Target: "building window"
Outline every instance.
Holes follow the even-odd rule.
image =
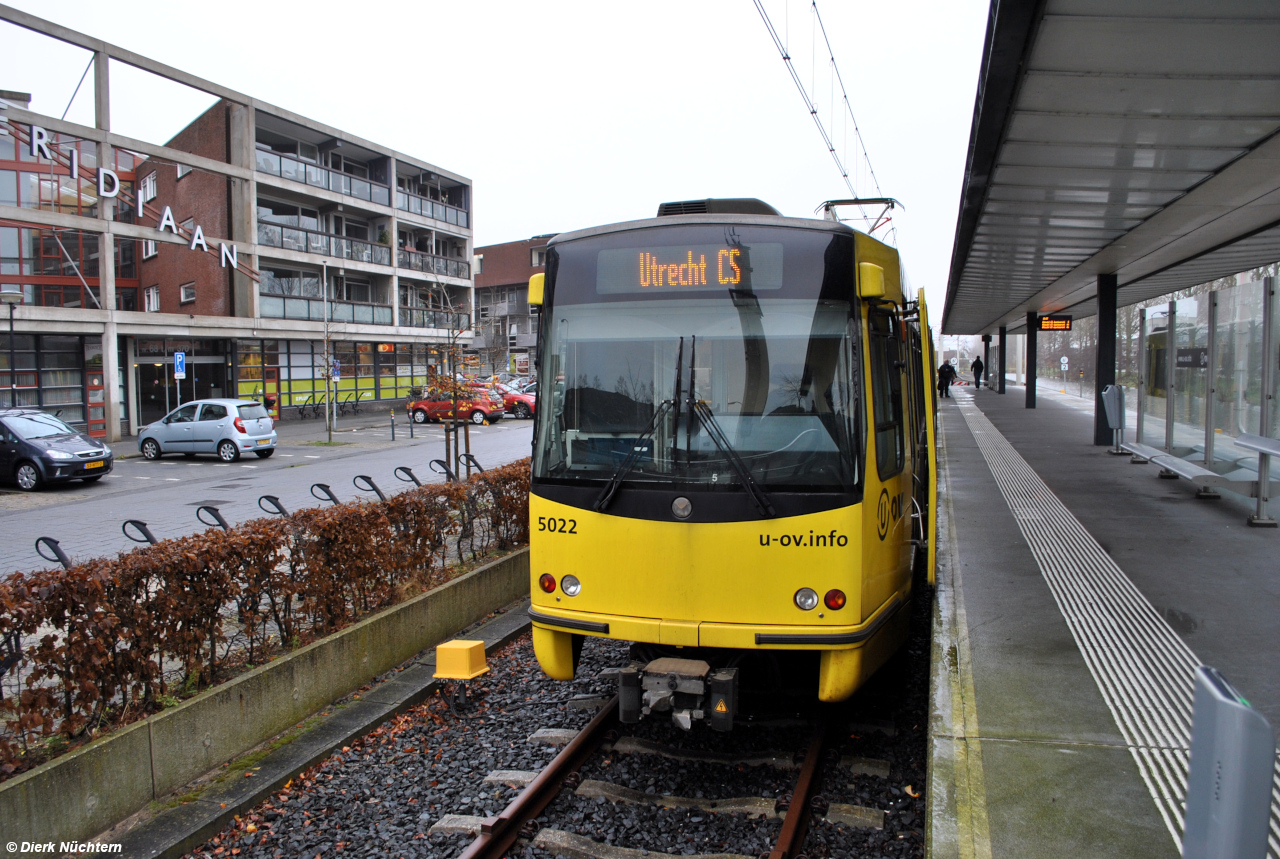
[[[158,312],[160,308],[159,286],[150,286],[145,289],[144,294],[144,312]]]
[[[533,249],[531,255],[531,265],[535,267],[540,267],[545,265],[546,252],[546,248],[541,248]]]
[[[479,309],[479,318],[484,319],[490,316],[490,306],[481,306]]]
[[[180,285],[180,302],[183,304],[194,302],[196,297],[196,287],[194,282]]]
[[[484,254],[476,254],[473,261],[474,267],[474,274],[478,274],[483,273]]]
[[[142,240],[142,259],[146,260],[154,257],[158,254],[156,241],[152,240]]]
[[[143,178],[140,184],[140,192],[142,200],[145,202],[155,199],[157,195],[157,180],[156,173],[153,171]]]
[[[181,164],[177,164],[177,179],[182,179],[186,175],[192,172],[193,168],[187,165]]]

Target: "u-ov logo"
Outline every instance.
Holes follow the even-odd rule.
[[[887,490],[883,487],[878,500],[877,509],[878,536],[882,542],[886,537],[888,532],[890,521],[890,502]]]

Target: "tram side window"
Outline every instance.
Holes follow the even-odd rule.
[[[873,410],[872,423],[875,429],[875,442],[878,474],[882,480],[901,472],[904,463],[903,418],[902,412],[901,375],[896,364],[900,359],[900,344],[894,333],[893,318],[888,314],[873,309],[869,315],[872,403]]]

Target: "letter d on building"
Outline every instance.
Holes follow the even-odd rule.
[[[112,198],[118,195],[120,188],[120,182],[117,174],[113,171],[107,168],[99,168],[98,173],[98,193],[100,198]]]

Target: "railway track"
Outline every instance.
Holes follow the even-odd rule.
[[[841,761],[833,743],[832,724],[826,721],[814,722],[807,747],[795,757],[773,753],[751,756],[684,750],[640,739],[620,736],[617,730],[617,697],[605,703],[587,726],[572,736],[546,767],[537,773],[493,773],[489,779],[513,785],[526,782],[524,790],[499,814],[479,822],[476,838],[460,855],[458,859],[502,859],[522,840],[553,854],[593,859],[626,859],[648,855],[647,851],[601,844],[587,837],[551,827],[540,827],[536,820],[563,790],[607,801],[690,809],[714,813],[738,813],[753,817],[781,817],[781,827],[773,848],[760,853],[758,859],[803,859],[802,850],[812,817],[828,817],[841,824],[879,828],[883,825],[883,811],[848,805],[832,805],[819,793],[825,765]],[[715,799],[653,795],[605,781],[583,780],[578,770],[594,755],[602,750],[617,753],[645,753],[734,767],[768,765],[797,772],[790,792],[775,800],[758,797]],[[475,826],[477,821],[456,819],[450,826]],[[743,855],[718,853],[699,855],[721,859]]]

